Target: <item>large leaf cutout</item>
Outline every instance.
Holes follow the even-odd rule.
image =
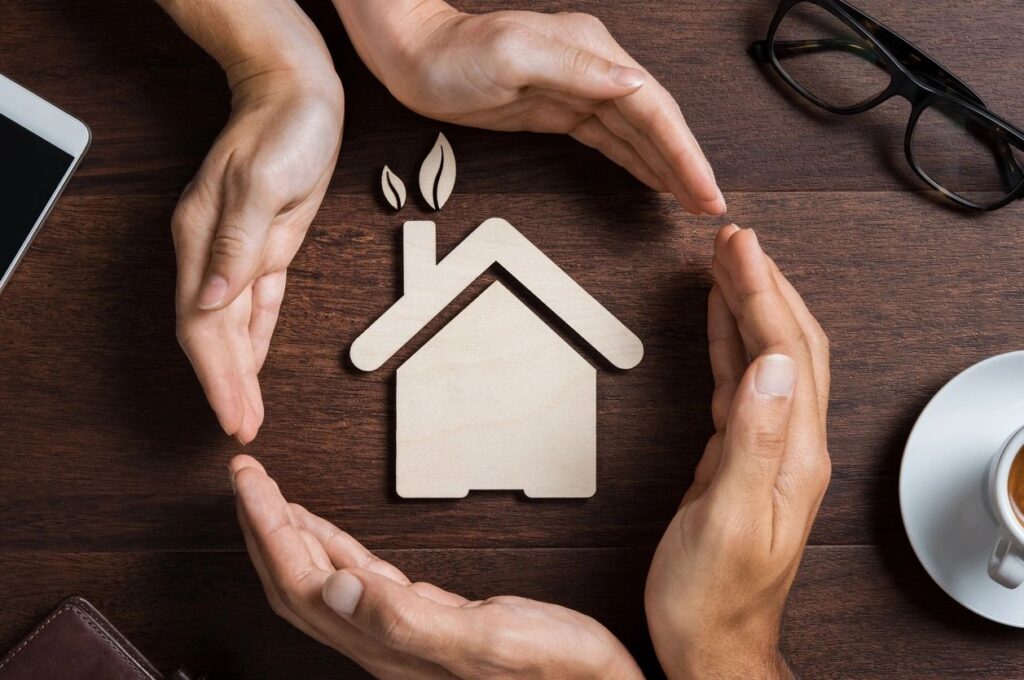
[[[381,175],[381,187],[385,198],[389,205],[396,211],[400,209],[404,206],[406,198],[406,189],[404,184],[401,179],[392,172],[389,167],[385,165]]]
[[[433,147],[422,163],[419,174],[419,186],[421,194],[431,208],[435,210],[440,210],[448,200],[454,187],[456,175],[456,166],[455,157],[449,142],[441,132]]]

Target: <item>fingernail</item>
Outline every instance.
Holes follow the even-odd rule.
[[[235,472],[229,468],[229,479],[231,486],[233,494],[237,494],[237,489],[235,479]]]
[[[357,577],[345,571],[339,571],[325,583],[322,596],[326,604],[337,613],[344,616],[351,616],[355,611],[363,592],[363,585]]]
[[[753,239],[753,243],[756,248],[760,251],[762,250],[760,246],[759,240],[756,233],[753,229],[748,229],[746,230],[750,232]]]
[[[227,291],[228,283],[224,277],[217,275],[210,275],[207,278],[201,290],[198,300],[198,305],[200,309],[207,309],[215,307],[221,303]]]
[[[610,68],[609,75],[612,82],[621,87],[632,88],[640,87],[644,82],[644,76],[643,72],[637,69],[616,65],[614,65]]]
[[[782,354],[773,354],[762,357],[758,363],[755,376],[755,387],[758,392],[764,395],[780,397],[787,397],[792,394],[795,384],[795,367],[791,358]]]
[[[719,188],[717,191],[717,198],[713,204],[715,208],[716,212],[715,214],[723,214],[728,211],[727,204],[722,193]]]

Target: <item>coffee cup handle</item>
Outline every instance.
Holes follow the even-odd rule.
[[[989,561],[988,572],[991,578],[1002,586],[1012,589],[1017,588],[1024,580],[1024,551],[1006,533],[1001,532]]]

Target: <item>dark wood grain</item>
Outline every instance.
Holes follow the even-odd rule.
[[[498,134],[439,125],[407,112],[360,66],[327,2],[306,2],[331,45],[348,94],[345,146],[330,193],[290,273],[284,310],[262,379],[268,420],[250,451],[264,460],[289,496],[341,525],[415,575],[476,597],[510,592],[555,601],[595,615],[622,636],[650,671],[654,667],[639,605],[648,558],[687,484],[711,428],[704,323],[712,234],[722,220],[692,218],[570,140],[525,134]],[[96,135],[89,157],[0,300],[0,582],[0,649],[9,644],[62,597],[78,591],[90,597],[165,667],[184,661],[226,677],[355,677],[354,667],[277,621],[263,602],[235,525],[225,463],[238,448],[221,434],[173,334],[174,261],[167,224],[176,199],[227,116],[227,91],[215,66],[151,4],[9,0],[0,5],[0,70],[87,120]],[[907,107],[897,101],[855,119],[824,115],[794,101],[744,53],[747,43],[762,36],[775,3],[621,2],[536,3],[489,0],[464,7],[574,9],[596,13],[634,54],[678,96],[726,191],[732,221],[754,227],[829,332],[833,345],[833,396],[830,424],[833,476],[787,616],[786,647],[805,677],[1005,677],[1024,664],[1020,633],[987,624],[940,593],[915,561],[899,521],[896,481],[903,444],[918,412],[941,384],[978,359],[1020,347],[1020,205],[984,217],[948,210],[908,172],[900,148]],[[439,128],[446,131],[459,157],[459,184],[438,221],[439,252],[446,252],[487,216],[506,217],[641,336],[648,352],[632,372],[610,370],[576,344],[600,369],[598,494],[588,501],[529,502],[517,494],[481,493],[460,501],[400,502],[393,490],[393,369],[498,273],[489,273],[379,372],[361,374],[344,358],[348,345],[399,293],[399,225],[418,213],[385,214],[374,194],[376,176],[385,161],[413,187],[416,168]],[[1024,5],[1010,0],[894,5],[876,0],[860,2],[962,75],[1000,112],[1024,122],[1017,49]]]
[[[64,553],[16,551],[0,554],[0,569],[4,575],[4,617],[0,627],[0,646],[9,647],[74,584],[161,667],[204,669],[220,679],[243,678],[320,680],[365,677],[350,661],[301,634],[272,613],[243,552],[204,552]],[[794,666],[807,678],[1019,678],[1021,634],[969,615],[938,591],[913,559],[891,561],[870,546],[820,546],[809,548],[792,594],[784,626],[784,647]],[[660,675],[647,638],[640,603],[649,553],[641,549],[543,549],[401,550],[380,552],[416,579],[429,580],[476,598],[510,590],[577,609],[605,623],[629,645],[651,678]]]
[[[503,8],[588,11],[602,18],[618,40],[678,98],[726,191],[775,190],[918,190],[924,187],[903,160],[902,137],[910,106],[898,99],[855,119],[823,113],[796,100],[746,54],[749,43],[765,36],[776,2],[729,0],[724,2],[625,0],[615,2],[488,0],[456,3],[475,12]],[[113,2],[99,3],[11,0],[0,6],[3,54],[0,65],[5,73],[88,120],[97,140],[73,190],[123,194],[128,191],[177,193],[193,173],[227,114],[228,94],[218,70],[152,3]],[[1024,5],[1014,0],[983,0],[897,5],[879,0],[862,0],[858,5],[897,29],[967,80],[995,110],[1024,125],[1024,106],[1020,93],[1019,27],[1024,24]],[[326,36],[347,89],[346,141],[332,190],[364,194],[371,178],[358,169],[388,163],[413,163],[430,147],[423,131],[438,128],[397,105],[358,60],[327,0],[304,1]],[[547,136],[463,131],[463,143],[488,148],[488,154],[460,154],[460,192],[527,191],[598,194],[632,180],[608,163],[593,163],[596,155],[567,140]]]

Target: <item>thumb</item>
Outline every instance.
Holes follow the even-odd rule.
[[[614,99],[630,94],[643,85],[646,75],[642,70],[613,62],[588,51],[543,37],[531,32],[526,34],[525,43],[515,56],[518,61],[522,84],[559,91],[572,95],[589,99]]]
[[[735,394],[727,426],[720,466],[713,482],[730,499],[771,499],[786,446],[796,380],[796,366],[791,358],[783,354],[771,354],[758,357],[746,371]]]
[[[360,630],[390,649],[446,666],[458,660],[452,656],[452,651],[466,651],[476,641],[478,634],[471,620],[471,611],[443,604],[417,593],[412,587],[363,569],[344,569],[331,575],[323,585],[322,596],[327,606]]]
[[[270,225],[278,210],[257,199],[254,192],[240,192],[228,197],[218,223],[209,256],[209,261],[197,299],[197,306],[202,310],[217,310],[228,305],[251,283],[258,273]]]

